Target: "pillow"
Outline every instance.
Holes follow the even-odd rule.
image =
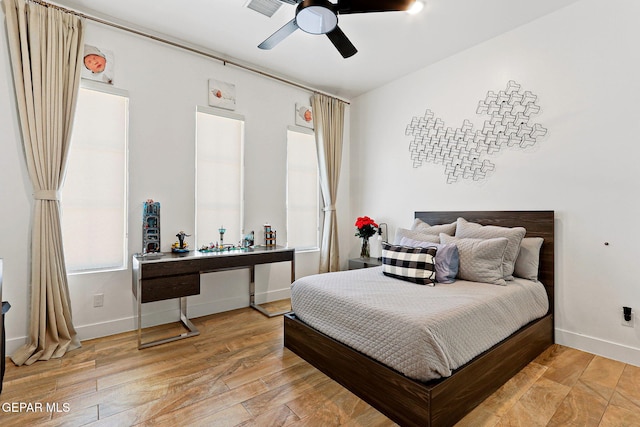
[[[459,265],[458,277],[464,280],[487,283],[498,285],[506,285],[502,272],[502,265],[504,256],[508,243],[508,239],[504,237],[488,239],[459,238],[447,235],[443,233],[439,235],[443,244],[454,244],[458,247],[460,260]]]
[[[431,225],[418,218],[416,218],[413,223],[411,229],[414,230],[419,231],[423,233],[435,235],[439,235],[439,233],[444,233],[450,235],[454,235],[456,230],[456,222],[449,224],[435,225]]]
[[[540,250],[543,243],[543,238],[537,237],[526,237],[522,239],[519,255],[516,260],[514,268],[514,276],[523,278],[534,281],[538,281],[539,261]]]
[[[458,273],[459,265],[459,254],[457,246],[453,244],[439,244],[421,241],[417,241],[403,236],[399,245],[413,247],[435,247],[437,250],[435,257],[435,262],[436,282],[445,284],[448,283],[453,283]]]
[[[434,258],[436,254],[436,247],[422,248],[415,248],[393,245],[383,242],[382,249],[382,256],[383,274],[387,276],[419,284],[434,286],[435,276],[435,263]]]
[[[393,244],[396,245],[400,245],[400,240],[404,237],[419,241],[425,242],[436,243],[440,243],[440,239],[438,233],[434,234],[430,234],[423,232],[415,230],[410,230],[402,228],[397,228]]]
[[[487,239],[503,237],[508,239],[508,244],[506,249],[502,266],[503,272],[503,276],[505,280],[513,280],[514,265],[520,249],[520,245],[523,238],[526,233],[526,229],[522,227],[518,227],[512,228],[496,226],[484,226],[480,224],[469,222],[462,218],[458,218],[456,228],[456,232],[455,236],[461,238],[474,238]]]

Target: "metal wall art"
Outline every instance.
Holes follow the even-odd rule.
[[[461,127],[457,128],[446,127],[443,120],[434,116],[433,112],[427,109],[423,117],[414,117],[407,126],[405,134],[412,137],[409,148],[414,169],[426,162],[444,165],[448,184],[458,182],[460,178],[478,181],[485,179],[495,168],[495,164],[486,158],[508,147],[525,149],[534,145],[538,139],[547,134],[547,129],[537,123],[530,123],[532,116],[540,112],[540,108],[537,104],[537,96],[529,91],[522,92],[519,84],[510,79],[505,90],[497,92],[489,91],[485,99],[478,102],[476,114],[489,116],[481,130],[475,130],[472,123],[465,119]]]

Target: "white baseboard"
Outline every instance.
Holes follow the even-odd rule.
[[[23,345],[27,343],[26,342],[27,337],[25,336],[26,337],[13,338],[11,339],[7,338],[6,343],[6,349],[5,347],[6,357],[7,357],[11,356],[15,351]]]
[[[81,341],[113,335],[129,331],[135,330],[137,320],[134,316],[91,324],[74,326]],[[237,309],[249,306],[249,298],[246,296],[212,301],[196,304],[188,304],[187,311],[190,319]],[[180,320],[178,303],[174,309],[143,313],[142,322],[144,327],[148,327]],[[290,298],[290,288],[255,294],[256,303],[260,304],[271,301],[276,301],[281,299]],[[6,355],[10,355],[27,342],[27,337],[26,336],[6,340]]]
[[[555,339],[556,343],[608,358],[640,367],[640,349],[623,345],[593,337],[579,334],[572,332],[555,328]]]

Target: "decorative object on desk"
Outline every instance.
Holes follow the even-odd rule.
[[[250,233],[244,236],[242,244],[243,248],[246,248],[253,247],[255,243],[255,234],[253,230]]]
[[[155,202],[151,199],[148,199],[143,205],[142,239],[143,243],[142,254],[157,253],[161,251],[160,246],[160,202]]]
[[[226,229],[222,226],[218,229],[220,236],[219,247],[220,249],[224,248],[224,234],[226,231]]]
[[[267,224],[264,225],[265,245],[267,247],[275,247],[276,245],[276,231],[271,229],[271,225],[267,223]]]
[[[228,244],[223,246],[220,246],[217,241],[216,243],[211,242],[209,245],[205,245],[201,246],[198,250],[199,252],[208,253],[217,253],[237,251],[244,251],[248,250],[248,247],[237,246]]]
[[[248,248],[254,246],[255,240],[255,236],[254,231],[251,231],[250,233],[243,236],[242,245],[243,248]]]
[[[373,236],[376,232],[378,228],[378,224],[376,224],[374,220],[367,216],[362,217],[358,217],[355,223],[357,230],[354,236],[360,237],[362,240],[360,255],[361,257],[366,258],[370,257],[370,253],[369,238]]]
[[[182,231],[175,235],[177,236],[179,240],[172,245],[172,252],[179,253],[189,252],[188,245],[188,243],[184,241],[184,237],[188,237],[192,236],[187,234]]]

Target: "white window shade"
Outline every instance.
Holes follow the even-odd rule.
[[[298,250],[318,249],[319,229],[319,193],[318,166],[314,133],[289,129],[287,133],[287,245]]]
[[[127,225],[126,221],[128,97],[104,92],[81,88],[79,93],[65,179],[61,194],[62,216],[61,220],[67,272],[74,272],[126,268]]]
[[[210,109],[201,107],[197,110],[196,126],[196,243],[198,247],[219,241],[221,227],[225,227],[224,244],[237,244],[242,239],[243,203],[243,166],[244,122],[243,117],[228,113],[223,115]]]

